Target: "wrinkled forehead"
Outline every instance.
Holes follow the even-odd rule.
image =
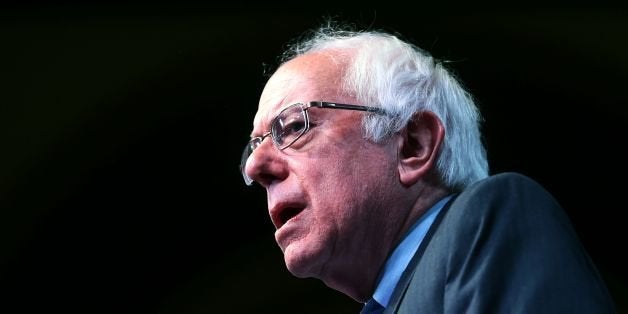
[[[264,130],[266,125],[278,114],[280,110],[294,103],[325,100],[330,101],[338,101],[342,94],[341,82],[344,71],[344,63],[334,57],[329,53],[317,53],[300,56],[282,65],[269,79],[262,93],[254,122],[254,129]]]

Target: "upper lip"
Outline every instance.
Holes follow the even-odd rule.
[[[270,216],[273,223],[276,229],[280,228],[290,219],[294,217],[306,208],[304,205],[296,202],[279,202],[270,208]]]

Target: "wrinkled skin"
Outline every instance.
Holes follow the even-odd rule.
[[[379,271],[400,236],[430,203],[417,205],[417,198],[426,191],[422,184],[408,183],[406,169],[416,169],[416,164],[404,164],[402,153],[404,139],[403,132],[379,144],[363,138],[360,121],[365,113],[359,111],[312,108],[308,110],[312,124],[311,129],[289,148],[279,151],[268,137],[250,156],[245,169],[246,173],[266,189],[269,214],[276,229],[275,238],[284,255],[286,266],[296,277],[317,277],[329,286],[346,294],[358,301],[364,301],[370,297]],[[340,82],[344,69],[343,62],[322,53],[301,56],[286,63],[271,77],[264,89],[254,121],[252,136],[258,136],[268,131],[270,122],[282,108],[297,102],[320,101],[365,105],[340,90]]]

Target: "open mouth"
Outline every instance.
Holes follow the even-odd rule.
[[[291,207],[287,207],[282,210],[279,215],[279,220],[280,226],[279,224],[278,228],[282,226],[286,223],[291,219],[298,215],[298,214],[304,210],[304,208]]]

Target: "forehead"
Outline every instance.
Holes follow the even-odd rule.
[[[320,100],[340,102],[342,97],[341,83],[345,65],[340,57],[329,52],[327,53],[314,53],[300,56],[282,65],[269,79],[261,95],[258,110],[254,122],[254,129],[262,128],[263,124],[268,122],[284,107],[297,102],[320,101]]]

